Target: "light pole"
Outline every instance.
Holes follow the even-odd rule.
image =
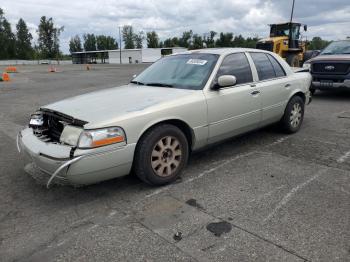
[[[122,45],[121,34],[121,26],[118,26],[119,30],[119,38],[120,42],[119,40],[120,44],[119,48],[120,52],[119,51],[120,54],[120,64],[122,64],[122,56],[121,49]]]
[[[291,13],[290,22],[291,23],[292,23],[294,10],[295,0],[293,0]]]
[[[289,35],[288,44],[288,48],[294,47],[292,39],[292,26],[293,16],[294,10],[295,0],[293,0],[291,14],[289,26]]]

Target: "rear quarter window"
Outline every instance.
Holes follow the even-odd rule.
[[[274,69],[276,77],[281,77],[286,76],[286,74],[283,68],[280,64],[272,55],[268,54],[267,55],[267,56],[269,59]]]
[[[257,70],[258,76],[260,81],[263,80],[271,79],[276,77],[276,74],[273,66],[269,59],[265,53],[259,53],[255,52],[250,54]]]

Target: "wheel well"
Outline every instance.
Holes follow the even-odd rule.
[[[191,150],[194,139],[194,133],[190,126],[188,124],[181,120],[175,119],[171,119],[169,120],[165,120],[157,123],[151,126],[145,130],[141,136],[141,137],[149,130],[161,124],[170,124],[175,126],[179,128],[185,135],[189,145],[189,149]],[[140,139],[139,140],[140,142]]]
[[[305,104],[306,100],[306,97],[304,93],[302,92],[298,92],[296,93],[291,97],[293,97],[298,96],[302,98]]]

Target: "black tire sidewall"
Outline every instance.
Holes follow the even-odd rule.
[[[136,149],[135,156],[135,170],[136,174],[140,179],[149,184],[154,185],[162,185],[170,183],[177,179],[181,172],[183,170],[187,163],[189,152],[188,143],[186,137],[180,129],[175,126],[168,124],[162,124],[157,126],[146,132],[141,138]],[[153,169],[151,165],[151,155],[154,147],[158,141],[162,138],[168,136],[172,136],[179,140],[182,152],[182,156],[180,164],[174,174],[168,177],[161,177],[156,174]]]
[[[296,54],[289,54],[286,59],[287,63],[291,66],[293,66],[293,63],[296,62],[295,60],[297,60],[297,64],[298,64],[297,67],[300,66],[300,61],[298,59],[298,55]]]
[[[300,96],[295,96],[291,98],[286,107],[284,115],[282,119],[282,126],[287,133],[294,133],[298,131],[303,123],[304,115],[305,104],[303,100]],[[297,127],[293,127],[291,124],[290,119],[290,115],[293,108],[293,107],[296,103],[300,103],[298,104],[300,105],[302,110],[300,123],[299,124]]]

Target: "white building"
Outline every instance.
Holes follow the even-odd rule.
[[[172,48],[155,48],[133,49],[124,49],[108,50],[90,51],[76,52],[72,53],[72,60],[73,64],[101,63],[118,64],[123,63],[121,64],[138,63],[152,63],[154,62],[163,56],[166,55],[188,51],[186,48],[176,47]]]

